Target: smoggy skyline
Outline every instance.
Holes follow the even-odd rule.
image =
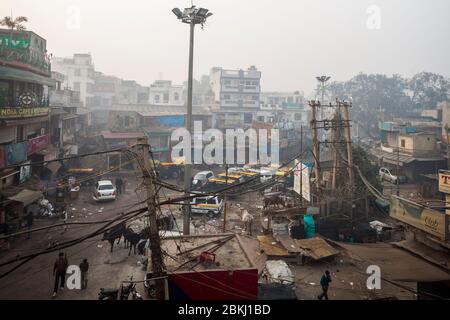
[[[203,74],[208,74],[211,67],[220,66],[229,69],[247,68],[254,64],[262,73],[262,91],[287,91],[300,90],[309,95],[316,85],[315,75],[329,74],[333,80],[346,80],[360,72],[393,74],[398,73],[407,78],[423,70],[442,74],[448,77],[450,73],[450,62],[448,58],[450,25],[447,15],[450,10],[450,2],[443,0],[314,0],[290,1],[251,0],[243,1],[234,0],[222,1],[194,1],[195,5],[207,8],[214,13],[203,29],[196,27],[195,42],[194,75],[197,79]],[[138,82],[147,86],[159,78],[181,83],[187,78],[189,27],[177,20],[171,10],[175,7],[190,7],[191,0],[133,0],[128,2],[99,0],[44,0],[40,1],[22,0],[3,0],[0,4],[0,15],[25,16],[29,19],[27,28],[46,38],[48,51],[56,56],[70,56],[74,53],[91,53],[97,70],[102,72]]]

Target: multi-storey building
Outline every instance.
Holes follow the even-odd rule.
[[[94,65],[92,61],[92,56],[89,54],[74,54],[72,58],[53,57],[52,64],[53,70],[63,74],[65,77],[65,86],[75,91],[80,92],[80,101],[84,107],[91,107],[94,89],[95,76]]]
[[[215,126],[220,129],[242,127],[250,127],[254,116],[260,107],[260,96],[261,88],[260,86],[261,72],[252,66],[246,70],[226,70],[219,67],[212,68],[210,74],[210,83],[214,96],[215,101],[219,107],[219,111],[215,112],[213,121]]]
[[[260,111],[257,112],[256,116],[256,120],[259,121],[272,123],[281,122],[288,122],[293,124],[295,130],[299,130],[302,126],[306,127],[310,125],[310,108],[306,105],[304,97],[299,91],[293,92],[261,92],[261,106]]]
[[[172,82],[167,80],[157,80],[152,84],[150,85],[149,94],[149,103],[152,105],[167,105],[180,106],[185,104],[183,97],[183,85],[172,85]]]
[[[10,210],[8,215],[3,209],[9,204],[7,196],[19,190],[11,187],[24,183],[34,174],[38,173],[38,168],[31,165],[35,162],[50,160],[51,154],[46,150],[49,146],[49,99],[48,95],[49,87],[55,86],[51,76],[50,62],[46,49],[46,40],[38,35],[31,31],[15,31],[0,29],[0,200],[3,204],[0,208],[0,225],[13,220],[20,221],[21,212]]]

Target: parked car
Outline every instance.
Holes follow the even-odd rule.
[[[100,180],[102,181],[98,181],[95,185],[95,189],[93,197],[94,200],[98,202],[100,201],[111,200],[115,200],[116,198],[116,189],[113,184],[110,180]]]
[[[198,214],[204,214],[211,218],[219,215],[222,211],[224,206],[223,201],[220,197],[216,196],[210,196],[206,197],[199,197],[192,199],[191,203],[191,212]]]
[[[192,182],[192,186],[195,190],[196,189],[204,185],[209,181],[207,180],[214,177],[214,173],[211,171],[201,171],[194,175]]]
[[[401,176],[397,177],[397,176],[392,174],[389,170],[389,169],[383,167],[379,169],[379,175],[382,181],[385,180],[395,184],[397,183],[397,178],[399,183],[404,183],[406,182],[406,178],[405,176]]]

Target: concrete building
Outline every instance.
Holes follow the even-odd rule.
[[[419,126],[411,126],[410,124],[391,122],[384,122],[379,124],[381,145],[377,148],[373,148],[369,151],[377,160],[379,165],[391,169],[395,172],[398,164],[400,174],[407,177],[409,181],[417,181],[421,179],[421,175],[426,174],[436,174],[439,169],[446,168],[446,161],[440,154],[437,142],[437,137],[436,133],[428,131]]]
[[[56,156],[48,151],[49,145],[49,88],[55,85],[51,77],[51,65],[46,49],[46,40],[38,35],[31,31],[14,31],[7,29],[0,29],[0,203],[0,225],[11,225],[20,223],[24,208],[10,203],[9,197],[24,190],[32,175],[39,175],[42,165],[30,166],[36,162],[50,160]],[[27,194],[39,194],[28,190]]]
[[[185,104],[183,97],[183,85],[173,85],[171,81],[165,80],[157,80],[152,84],[150,85],[149,92],[149,98],[148,103],[152,105],[166,105],[181,106]]]
[[[212,68],[210,72],[210,83],[212,91],[214,94],[214,100],[220,109],[213,114],[213,125],[219,129],[234,128],[238,127],[245,128],[250,127],[254,116],[260,108],[260,96],[261,88],[260,86],[261,72],[252,66],[246,70],[226,70],[219,67]]]
[[[65,77],[65,86],[72,90],[80,92],[80,100],[83,107],[90,107],[93,98],[95,77],[94,65],[92,61],[92,56],[89,54],[74,54],[72,58],[53,57],[52,64],[53,70],[63,74]]]
[[[261,106],[260,111],[257,112],[255,120],[263,122],[275,123],[278,122],[287,122],[293,124],[295,130],[300,130],[302,126],[305,127],[309,127],[310,123],[311,111],[309,105],[308,107],[303,96],[298,90],[294,92],[261,92]]]

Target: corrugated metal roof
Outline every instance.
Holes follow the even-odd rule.
[[[386,243],[381,243],[351,244],[338,242],[334,242],[348,252],[352,258],[356,259],[368,265],[378,265],[382,271],[382,276],[394,281],[411,282],[429,282],[450,280],[450,273],[414,255],[402,249],[396,248],[390,244]]]

